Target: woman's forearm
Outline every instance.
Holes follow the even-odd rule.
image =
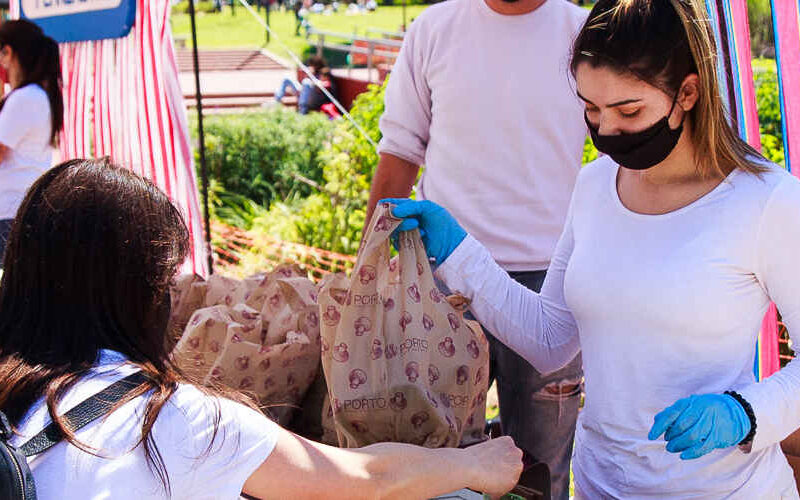
[[[515,281],[495,263],[490,254],[478,241],[469,235],[437,270],[436,275],[452,290],[457,290],[471,300],[471,310],[475,316],[494,336],[529,362],[542,373],[549,373],[562,367],[576,356],[580,349],[577,325],[563,297],[563,286],[564,266],[555,264],[550,268],[541,294],[531,291]]]
[[[514,487],[522,469],[522,453],[507,436],[465,449],[429,449],[411,445],[394,443],[381,443],[358,449],[341,449],[309,441],[282,429],[277,445],[265,462],[250,476],[243,488],[244,493],[264,500],[290,498],[300,495],[306,498],[377,499],[425,499],[467,487],[498,496]]]
[[[498,497],[511,490],[516,484],[522,471],[522,451],[516,447],[512,439],[506,436],[463,449],[438,449],[432,450],[409,445],[391,444],[387,443],[366,447],[361,451],[370,454],[371,466],[379,468],[374,474],[377,480],[376,498],[387,499],[425,499],[466,488]]]
[[[376,490],[376,498],[385,499],[426,499],[452,492],[465,487],[476,489],[480,488],[475,470],[475,464],[470,462],[468,453],[464,450],[447,448],[439,449],[428,449],[410,445],[382,443],[362,448],[359,452],[367,455],[367,466],[369,475],[375,479]]]

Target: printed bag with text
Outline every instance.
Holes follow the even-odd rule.
[[[386,441],[410,443],[430,447],[468,445],[483,439],[489,356],[488,342],[477,323],[469,324],[462,318],[466,300],[460,297],[445,298],[436,286],[418,231],[400,233],[399,256],[390,260],[390,235],[401,221],[391,216],[389,204],[377,208],[364,240],[351,280],[343,275],[334,276],[323,283],[319,296],[322,342],[322,362],[340,446],[355,447]]]

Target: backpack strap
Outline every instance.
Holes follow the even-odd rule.
[[[112,384],[100,392],[85,400],[67,412],[63,416],[67,426],[75,432],[100,417],[108,413],[116,403],[148,381],[148,377],[140,371],[138,371]],[[28,457],[42,453],[62,440],[64,436],[56,424],[52,423],[20,447],[19,451]]]

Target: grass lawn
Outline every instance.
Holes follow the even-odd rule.
[[[269,45],[265,45],[265,34],[263,29],[241,4],[237,4],[234,15],[227,6],[221,13],[198,13],[197,18],[198,47],[207,49],[222,48],[254,48],[265,47],[277,55],[288,59],[287,54],[276,41],[274,37]],[[402,6],[381,6],[375,12],[355,15],[347,15],[342,11],[333,15],[310,14],[310,22],[313,27],[319,30],[349,34],[354,32],[363,35],[366,28],[373,28],[389,31],[397,31],[402,23]],[[302,58],[303,51],[310,43],[302,36],[295,36],[295,17],[292,11],[284,12],[270,11],[270,26],[286,46]],[[171,18],[174,37],[187,37],[187,45],[191,47],[190,20],[188,14],[173,14]],[[407,17],[408,23],[427,6],[407,6]],[[263,9],[259,15],[264,16]]]

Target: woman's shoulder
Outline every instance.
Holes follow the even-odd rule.
[[[35,105],[39,103],[47,103],[49,108],[49,100],[46,92],[39,84],[29,84],[14,90],[8,94],[7,100],[8,102],[15,101],[19,101],[20,103],[31,104]]]
[[[220,436],[229,435],[242,435],[245,439],[272,442],[277,434],[277,426],[262,413],[239,402],[214,394],[207,390],[189,383],[178,383],[174,391],[162,406],[154,423],[153,430],[155,436],[159,441],[171,443],[178,447],[188,447],[201,451],[205,449]],[[136,371],[138,366],[127,361],[124,356],[112,351],[106,351],[101,354],[101,366],[96,367],[81,383],[82,398],[89,394],[93,394],[107,385]],[[148,401],[155,394],[152,390],[137,398],[135,403],[125,410],[143,416]]]
[[[26,116],[25,121],[19,123],[27,123],[31,125],[43,126],[50,121],[50,103],[47,93],[37,84],[30,84],[14,90],[7,95],[3,108],[15,116]]]
[[[762,159],[755,161],[763,167],[763,171],[756,173],[740,170],[734,172],[727,181],[732,185],[740,200],[764,207],[777,197],[790,202],[793,198],[797,198],[796,202],[800,204],[800,180],[780,166]]]
[[[177,426],[189,429],[196,435],[202,435],[215,427],[236,429],[250,434],[254,429],[265,430],[270,429],[272,421],[267,418],[264,414],[243,404],[227,398],[211,394],[193,385],[180,383],[159,415],[159,420],[163,419],[162,424],[166,424],[170,427]]]
[[[211,395],[197,387],[187,384],[179,384],[175,392],[162,409],[153,428],[154,441],[158,443],[168,470],[180,475],[185,472],[191,475],[193,484],[187,488],[203,493],[204,498],[230,498],[238,494],[247,478],[267,459],[277,445],[282,431],[278,425],[256,410],[226,398]]]
[[[216,422],[221,426],[237,421],[245,425],[264,426],[264,422],[270,422],[264,414],[239,402],[217,395],[212,392],[189,383],[179,382],[159,413],[157,423],[167,427],[176,426],[190,428],[197,431]],[[121,354],[110,350],[101,350],[98,356],[98,364],[81,383],[83,395],[96,392],[104,386],[131,374],[140,368]],[[139,397],[141,405],[153,394],[152,391]]]

